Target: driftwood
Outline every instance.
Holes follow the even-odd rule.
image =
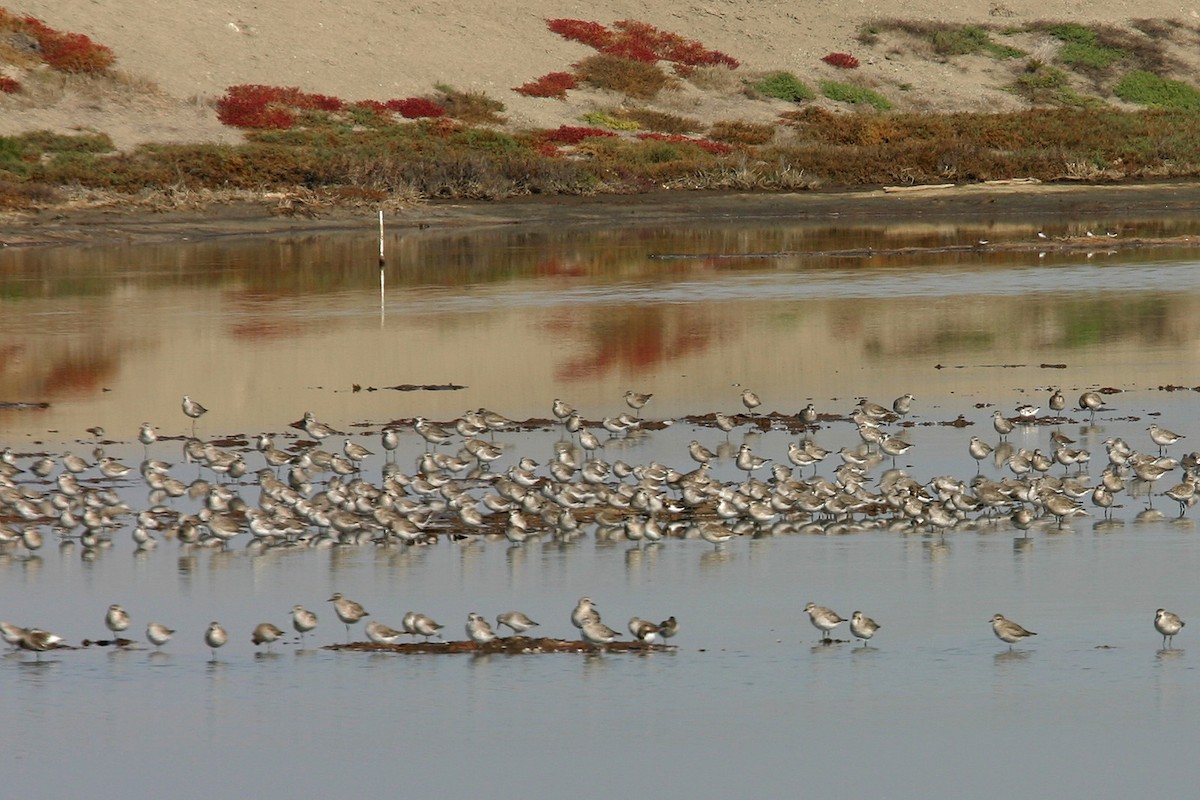
[[[512,654],[620,652],[624,653],[669,652],[677,650],[674,646],[644,643],[636,641],[618,641],[602,646],[595,646],[583,641],[562,640],[542,637],[509,636],[496,638],[490,642],[481,644],[473,641],[419,642],[388,644],[365,642],[326,645],[323,649],[351,651],[420,654],[489,654],[493,653]]]

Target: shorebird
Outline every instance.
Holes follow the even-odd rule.
[[[991,620],[993,631],[996,637],[1009,644],[1011,649],[1011,645],[1037,633],[1027,630],[1020,625],[1007,619],[1002,614],[996,613]]]
[[[1160,608],[1156,610],[1154,622],[1155,629],[1163,636],[1163,647],[1168,649],[1173,643],[1173,637],[1185,626],[1185,622],[1175,614]]]
[[[755,470],[759,469],[769,463],[771,459],[758,457],[753,454],[748,444],[742,444],[739,449],[735,462],[738,468],[744,471],[748,474]]]
[[[306,633],[316,628],[318,624],[318,618],[316,614],[307,610],[302,605],[296,604],[292,610],[292,622],[294,630],[300,635],[302,642]]]
[[[590,621],[600,621],[600,616],[591,599],[587,597],[582,597],[578,602],[571,614],[571,621],[574,626],[581,629],[584,623]]]
[[[913,401],[916,399],[912,394],[908,393],[896,398],[893,403],[893,411],[901,417],[907,416],[911,409]]]
[[[340,620],[346,625],[348,640],[350,635],[350,626],[358,622],[363,618],[369,615],[361,604],[343,597],[342,593],[334,593],[328,602],[334,602],[335,612]]]
[[[258,624],[254,629],[251,637],[252,643],[256,646],[266,644],[269,652],[272,643],[284,635],[284,631],[273,624],[268,622],[264,622]]]
[[[1184,516],[1187,505],[1194,503],[1197,495],[1197,478],[1191,473],[1186,473],[1182,482],[1165,491],[1164,495],[1178,502],[1180,506],[1180,518]]]
[[[977,436],[972,436],[968,448],[970,456],[977,461],[977,471],[981,471],[982,461],[987,458],[993,452],[993,448],[987,443],[983,441]]]
[[[806,407],[799,412],[799,420],[804,426],[811,427],[817,423],[818,417],[818,413],[811,402]]]
[[[191,399],[189,395],[184,395],[182,399],[182,410],[184,414],[193,420],[192,434],[195,434],[196,421],[201,416],[207,413],[207,409],[199,403]]]
[[[60,636],[38,628],[30,628],[25,630],[18,643],[18,647],[38,654],[37,658],[40,660],[40,653],[54,649],[68,649],[64,639]]]
[[[1035,420],[1040,410],[1039,407],[1029,404],[1021,404],[1016,409],[1016,413],[1022,422]]]
[[[320,441],[333,435],[338,432],[333,427],[316,419],[314,414],[310,411],[305,411],[301,422],[301,426],[309,436],[318,441]]]
[[[660,622],[658,626],[660,635],[665,640],[674,637],[678,632],[679,627],[676,618],[672,615],[666,620]]]
[[[523,613],[518,611],[510,611],[497,615],[497,627],[503,626],[507,626],[516,634],[522,634],[534,627],[539,625]]]
[[[343,445],[343,451],[347,457],[357,466],[363,461],[374,454],[363,446],[346,439]]]
[[[708,464],[715,456],[715,454],[696,440],[692,440],[688,447],[689,456],[695,461],[702,464]]]
[[[1079,399],[1079,406],[1081,410],[1085,410],[1090,412],[1092,417],[1094,417],[1095,412],[1105,407],[1105,402],[1102,396],[1098,393],[1094,391],[1087,391],[1082,393]]]
[[[153,426],[147,422],[143,422],[140,427],[138,435],[138,439],[144,445],[146,449],[157,440],[158,436]]]
[[[630,390],[625,392],[624,397],[626,404],[632,409],[638,412],[637,416],[640,420],[640,411],[653,396],[653,393],[638,393]]]
[[[467,622],[465,626],[466,634],[471,640],[477,644],[486,644],[496,639],[497,635],[483,616],[472,611],[468,616]]]
[[[225,630],[218,622],[214,621],[207,628],[204,638],[206,643],[211,649],[214,662],[216,659],[216,650],[225,644],[228,640],[228,636]]]
[[[743,389],[741,393],[741,401],[750,415],[754,415],[754,409],[761,405],[761,401],[757,394],[749,389]]]
[[[119,634],[129,628],[131,621],[130,616],[119,604],[112,604],[108,609],[105,618],[105,626],[118,638],[120,638]]]
[[[386,428],[381,431],[381,445],[388,454],[394,454],[394,451],[398,448],[400,440],[399,434],[397,430],[393,428]]]
[[[853,635],[857,638],[863,640],[865,648],[868,641],[880,627],[874,620],[863,615],[861,611],[856,610],[852,614],[850,622],[850,629]]]
[[[811,624],[822,632],[822,641],[829,640],[829,632],[838,625],[846,621],[845,619],[827,607],[819,606],[812,602],[808,602],[803,610],[809,615]]]
[[[1052,393],[1048,401],[1048,407],[1053,411],[1057,413],[1065,409],[1066,401],[1060,390],[1055,389]]]
[[[575,413],[576,409],[560,399],[554,398],[552,406],[552,412],[557,419],[564,421]]]
[[[582,637],[585,641],[594,646],[598,649],[605,645],[612,643],[620,634],[598,620],[586,620],[580,629]]]
[[[858,409],[871,423],[878,423],[888,421],[895,418],[895,413],[883,406],[864,397],[859,400],[857,404]]]
[[[1164,448],[1174,444],[1186,437],[1175,433],[1156,424],[1151,424],[1147,429],[1153,442],[1159,446],[1160,455]]]
[[[394,644],[398,642],[401,636],[406,635],[404,631],[398,631],[378,621],[370,621],[365,627],[365,632],[369,640],[374,643],[381,644]]]
[[[159,649],[169,641],[176,631],[160,623],[154,622],[147,624],[146,635],[149,642]]]
[[[727,434],[733,430],[737,424],[736,419],[719,412],[714,412],[714,421],[717,428]]]
[[[663,641],[659,631],[659,626],[647,620],[635,616],[630,619],[628,624],[628,628],[632,636],[637,640],[645,644],[659,644]]]
[[[21,640],[26,634],[26,629],[8,622],[0,621],[0,635],[6,643],[15,648],[19,648]]]
[[[423,636],[428,643],[429,637],[439,635],[439,632],[444,626],[438,623],[431,618],[423,614],[413,614],[411,620],[406,616],[404,625],[406,632],[410,632],[409,629],[411,623],[411,634]]]

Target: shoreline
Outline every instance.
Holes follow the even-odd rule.
[[[673,191],[637,195],[539,196],[492,201],[432,202],[385,214],[385,224],[392,232],[428,228],[466,230],[518,226],[614,226],[676,223],[683,220],[783,220],[816,222],[995,221],[1039,223],[1082,216],[1122,216],[1163,217],[1200,210],[1200,180],[1146,184],[1019,184],[995,185],[971,184],[948,187],[903,187],[904,191],[864,190],[815,190],[796,193]],[[284,216],[267,203],[242,201],[212,205],[203,210],[155,211],[142,208],[62,206],[0,217],[0,249],[36,247],[167,243],[250,237],[279,237],[377,230],[377,209],[330,207],[312,216]]]

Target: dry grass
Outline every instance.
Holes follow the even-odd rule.
[[[712,140],[729,144],[742,145],[760,145],[768,143],[774,138],[776,130],[775,125],[764,123],[752,123],[741,120],[722,120],[713,123],[708,135]]]
[[[634,99],[643,100],[653,99],[659,92],[677,87],[678,82],[655,63],[651,63],[602,54],[586,58],[575,65],[575,72],[580,81],[598,88],[618,92]]]
[[[743,82],[741,77],[731,68],[721,65],[695,67],[687,77],[688,82],[700,89],[708,91],[726,94],[733,93],[740,90]]]
[[[643,108],[627,108],[611,112],[613,117],[633,122],[645,130],[676,134],[697,133],[704,130],[705,126],[699,119]]]

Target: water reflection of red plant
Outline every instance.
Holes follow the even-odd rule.
[[[303,334],[304,329],[296,322],[264,319],[256,319],[231,326],[229,335],[238,340],[263,341],[297,337]]]
[[[677,313],[667,308],[637,304],[629,308],[604,308],[588,319],[561,318],[549,326],[558,337],[568,333],[585,341],[587,355],[567,359],[555,368],[555,378],[564,381],[591,379],[611,371],[622,370],[638,375],[649,372],[659,365],[705,350],[710,345],[713,329],[708,321]]]
[[[110,356],[93,354],[86,358],[75,356],[65,358],[53,365],[46,373],[41,384],[41,388],[45,395],[36,399],[41,400],[54,397],[84,393],[92,393],[102,389],[107,380],[117,373],[117,358]]]
[[[552,276],[581,277],[586,275],[587,271],[584,266],[578,263],[567,263],[555,258],[550,258],[537,263],[535,267],[535,274],[539,276]]]

